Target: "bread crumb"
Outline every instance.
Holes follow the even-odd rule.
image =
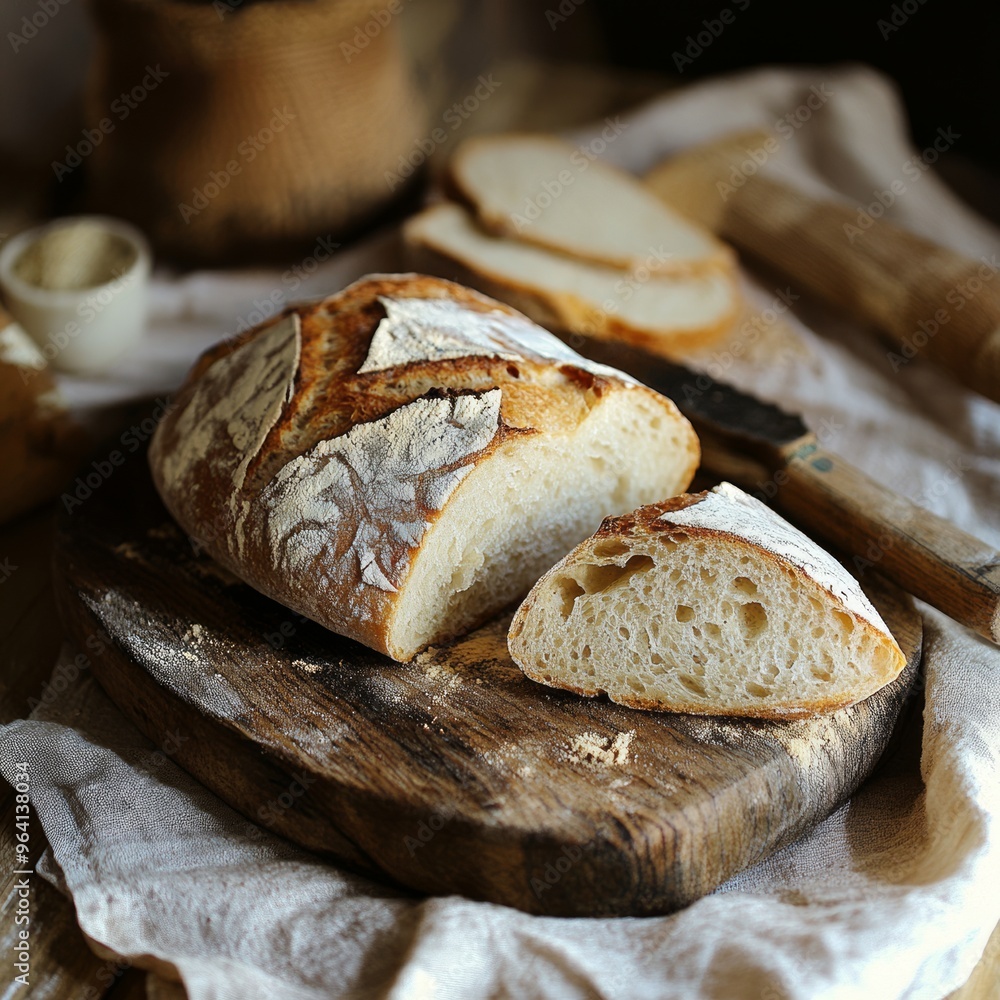
[[[292,665],[301,669],[309,673],[319,673],[322,669],[322,664],[312,662],[301,659],[292,659]]]
[[[618,766],[628,762],[631,743],[635,734],[634,730],[620,733],[612,739],[597,732],[587,732],[573,738],[571,746],[571,758],[581,763],[597,763],[607,766]]]
[[[203,626],[199,623],[192,623],[185,631],[183,638],[188,641],[200,644],[204,633]]]

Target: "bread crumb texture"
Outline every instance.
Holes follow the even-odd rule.
[[[906,663],[902,652],[855,579],[831,556],[767,508],[727,483],[712,492],[680,497],[610,520],[540,580],[515,615],[508,639],[513,660],[533,679],[588,695],[605,693],[614,701],[634,707],[690,713],[789,719],[854,704],[894,679]]]

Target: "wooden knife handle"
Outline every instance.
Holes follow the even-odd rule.
[[[992,399],[1000,401],[1000,269],[996,256],[973,260],[883,221],[866,222],[856,208],[835,202],[816,200],[781,182],[755,175],[728,198],[720,223],[722,235],[818,295],[887,333],[895,343],[887,358],[896,372],[916,356],[927,358],[949,371],[957,380]]]
[[[775,501],[795,519],[854,555],[854,565],[863,577],[866,571],[882,573],[911,593],[993,641],[1000,643],[1000,552],[948,522],[895,493],[853,467],[839,457],[822,449],[811,434],[783,453],[785,464],[775,475]]]

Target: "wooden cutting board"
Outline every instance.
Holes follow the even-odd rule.
[[[901,644],[909,663],[900,680],[862,704],[816,720],[771,723],[642,712],[545,688],[526,679],[506,656],[504,619],[402,666],[317,626],[240,584],[195,551],[155,496],[142,455],[135,455],[59,525],[56,547],[57,598],[70,635],[91,658],[93,672],[119,707],[154,743],[241,813],[300,844],[420,892],[460,894],[554,915],[639,915],[665,912],[687,904],[808,830],[851,793],[876,764],[909,697],[919,659],[922,625],[908,598],[872,576],[869,594]]]

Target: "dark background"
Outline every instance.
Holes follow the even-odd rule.
[[[769,63],[794,65],[854,61],[868,63],[898,81],[909,113],[915,142],[921,147],[933,139],[939,127],[952,127],[962,135],[954,151],[1000,174],[1000,132],[998,128],[996,71],[1000,38],[1000,3],[962,0],[882,0],[861,4],[818,4],[776,0],[733,0],[729,2],[665,3],[646,0],[624,3],[613,0],[594,0],[606,57],[617,66],[675,73],[673,51],[683,49],[687,37],[704,30],[703,20],[717,20],[722,9],[732,9],[734,19],[692,63],[683,67],[682,78],[693,79]],[[892,22],[894,11],[897,22],[907,18],[897,29]],[[896,30],[883,30],[880,20]]]

